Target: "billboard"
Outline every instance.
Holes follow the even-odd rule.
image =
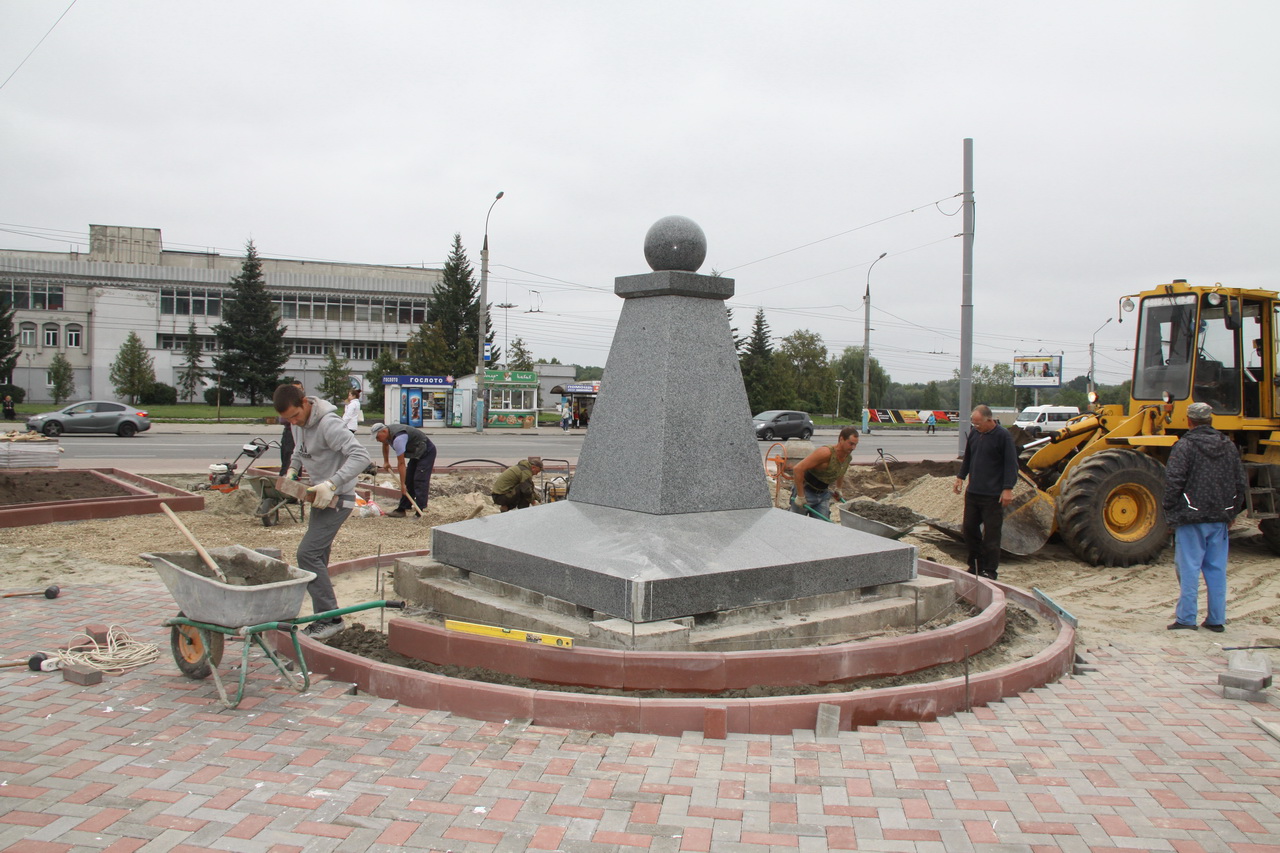
[[[1047,387],[1056,388],[1061,386],[1062,355],[1049,355],[1047,356],[1015,356],[1013,360],[1014,387]]]

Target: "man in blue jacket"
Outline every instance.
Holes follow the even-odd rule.
[[[993,580],[997,579],[999,562],[1004,508],[1011,503],[1018,470],[1017,452],[1011,436],[999,423],[988,406],[979,404],[971,414],[963,461],[953,489],[959,495],[967,477],[969,482],[964,498],[963,533],[968,552],[969,572]]]
[[[1187,408],[1189,430],[1174,444],[1166,467],[1163,505],[1166,523],[1174,529],[1176,564],[1180,586],[1174,622],[1166,627],[1170,630],[1196,630],[1199,578],[1203,575],[1207,592],[1207,617],[1202,627],[1214,632],[1225,631],[1226,567],[1228,552],[1228,527],[1245,505],[1247,480],[1239,452],[1231,439],[1211,426],[1213,414],[1210,404],[1197,402]]]

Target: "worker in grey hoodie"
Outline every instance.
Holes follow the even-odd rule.
[[[371,456],[344,424],[335,406],[320,398],[307,396],[297,385],[279,385],[273,396],[273,404],[281,419],[292,425],[296,445],[285,476],[295,480],[305,465],[312,484],[308,489],[314,496],[310,522],[297,550],[296,564],[302,569],[316,573],[316,578],[308,586],[314,613],[339,609],[328,568],[331,547],[336,534],[355,506],[354,488],[358,475],[370,465]],[[346,628],[341,616],[311,622],[303,632],[315,639],[326,639]]]

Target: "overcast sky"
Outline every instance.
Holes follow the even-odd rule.
[[[263,255],[367,263],[439,265],[459,232],[478,276],[486,212],[500,190],[490,221],[490,302],[517,306],[492,312],[499,342],[522,336],[535,357],[603,366],[622,301],[611,293],[614,277],[645,272],[644,233],[661,216],[680,213],[700,223],[710,244],[703,270],[735,277],[734,322],[744,334],[761,306],[777,339],[800,328],[819,333],[833,355],[863,342],[862,298],[871,261],[888,252],[872,271],[872,351],[897,382],[949,377],[959,363],[963,139],[975,140],[975,362],[1009,361],[1016,354],[1063,353],[1067,378],[1087,372],[1089,342],[1126,294],[1174,279],[1276,289],[1280,270],[1280,52],[1277,2],[710,2],[571,2],[0,0],[0,147],[0,248],[86,249],[89,223],[161,228],[166,248],[240,253],[250,237]],[[1099,383],[1126,379],[1134,325],[1111,322],[1097,334]]]

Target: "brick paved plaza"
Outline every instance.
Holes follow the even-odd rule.
[[[1275,705],[1224,700],[1216,683],[1225,661],[1114,648],[1082,651],[1097,670],[976,711],[924,724],[884,724],[821,740],[802,730],[787,736],[601,736],[516,722],[486,723],[345,693],[345,686],[319,681],[304,697],[279,688],[274,670],[256,653],[245,699],[237,710],[221,709],[211,681],[194,682],[179,675],[162,621],[177,610],[159,581],[122,588],[65,586],[61,598],[5,598],[0,643],[5,661],[64,645],[88,624],[118,624],[136,639],[161,645],[159,661],[87,688],[23,668],[0,669],[0,851],[478,851],[826,851],[1149,851],[1261,853],[1280,850],[1280,745],[1252,721],[1280,721]],[[239,659],[239,643],[229,643],[222,673]]]

